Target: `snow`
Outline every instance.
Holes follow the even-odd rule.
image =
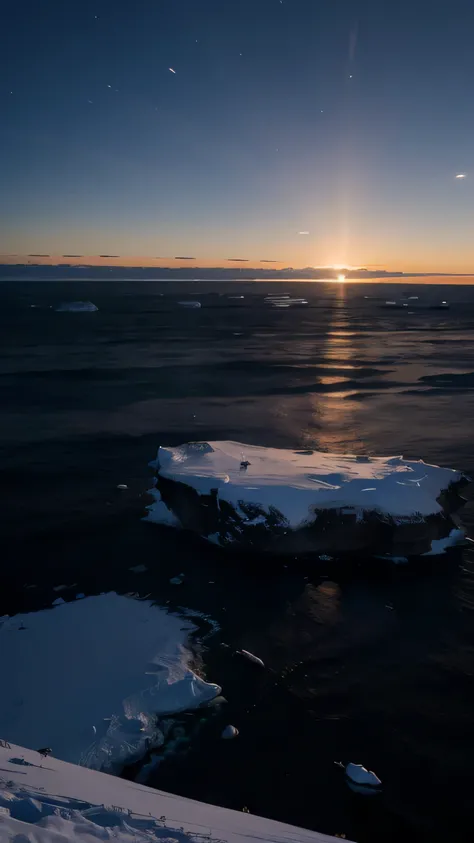
[[[0,746],[0,840],[4,843],[94,843],[100,840],[113,840],[119,843],[150,843],[161,840],[167,843],[290,843],[323,843],[334,838],[244,813],[205,804],[145,787],[139,784],[69,764],[51,757],[43,762],[36,752],[14,745]]]
[[[460,472],[428,464],[422,461],[408,461],[399,456],[389,457],[373,457],[347,456],[321,452],[295,451],[260,447],[229,441],[213,441],[208,443],[190,443],[174,448],[160,447],[154,467],[161,477],[187,484],[201,494],[209,494],[212,489],[217,489],[218,500],[230,503],[238,510],[240,501],[257,505],[267,511],[274,508],[282,514],[290,527],[297,528],[315,518],[314,510],[351,507],[356,515],[368,510],[402,518],[423,517],[444,512],[437,500],[441,492],[463,477]],[[149,520],[167,524],[174,518],[157,494],[157,503],[149,507]]]
[[[146,601],[110,593],[60,605],[54,608],[6,619],[0,627],[0,649],[2,653],[2,692],[0,696],[0,721],[3,737],[10,741],[21,742],[32,748],[50,745],[56,757],[98,769],[119,770],[125,762],[142,756],[148,745],[161,745],[164,736],[156,724],[156,715],[172,714],[207,703],[221,692],[220,687],[200,679],[189,667],[191,655],[185,648],[187,637],[195,628],[189,620],[178,617]]]
[[[98,307],[89,301],[74,301],[72,302],[66,302],[62,303],[56,308],[56,312],[93,312],[98,311]]]

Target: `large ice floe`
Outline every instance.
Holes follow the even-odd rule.
[[[192,442],[174,448],[160,447],[155,461],[150,464],[156,471],[156,487],[149,492],[155,500],[148,508],[148,520],[157,523],[183,527],[222,547],[244,547],[249,550],[283,554],[306,553],[329,554],[361,553],[404,560],[408,556],[440,553],[464,537],[453,515],[465,502],[458,494],[470,481],[460,472],[417,461],[408,461],[399,456],[389,457],[348,456],[314,451],[295,451],[258,447],[230,441]]]
[[[117,843],[261,843],[322,843],[337,840],[314,831],[301,829],[241,811],[229,810],[149,788],[136,783],[60,761],[54,756],[44,759],[36,752],[2,740],[0,746],[0,843],[95,843],[112,840]]]
[[[165,739],[161,717],[205,705],[221,693],[220,686],[205,682],[190,669],[191,653],[186,648],[188,634],[196,630],[192,623],[146,601],[110,593],[55,606],[51,609],[0,619],[0,650],[2,654],[2,692],[0,696],[0,724],[2,738],[34,748],[50,746],[57,758],[117,774],[124,764],[140,759],[149,749],[162,747]]]

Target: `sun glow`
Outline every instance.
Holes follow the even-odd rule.
[[[339,274],[337,277],[337,280],[340,282],[344,282],[346,278],[347,277],[343,274]]]

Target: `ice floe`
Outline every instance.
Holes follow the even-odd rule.
[[[160,447],[155,461],[151,464],[156,473],[156,488],[150,492],[156,500],[148,508],[148,520],[193,530],[211,542],[224,547],[243,545],[254,549],[282,553],[315,552],[319,554],[366,552],[383,557],[402,557],[442,552],[462,538],[462,530],[455,531],[449,514],[463,504],[456,491],[469,482],[461,472],[416,461],[404,460],[401,456],[381,457],[333,454],[315,451],[295,451],[260,447],[229,441],[188,443],[174,448]]]
[[[191,653],[185,649],[187,637],[195,628],[192,623],[144,600],[139,601],[112,593],[68,603],[57,598],[55,608],[13,617],[0,627],[0,648],[2,652],[2,693],[0,697],[0,723],[3,737],[10,741],[23,743],[32,748],[50,746],[57,758],[116,773],[124,764],[139,758],[150,748],[164,743],[157,717],[199,707],[220,694],[220,686],[205,682],[190,669]],[[18,634],[24,620],[26,624],[25,632]]]

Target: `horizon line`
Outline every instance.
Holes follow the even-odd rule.
[[[374,280],[378,278],[397,279],[423,278],[432,277],[467,278],[474,277],[474,272],[465,272],[409,271],[347,267],[319,266],[291,267],[277,268],[250,266],[240,269],[227,266],[210,264],[201,266],[196,265],[176,266],[166,265],[162,266],[139,264],[132,265],[122,264],[106,264],[72,263],[68,264],[54,263],[9,262],[5,263],[0,263],[0,269],[13,269],[38,270],[43,269],[80,271],[91,270],[128,270],[132,272],[139,270],[152,270],[162,272],[169,270],[173,274],[181,272],[189,273],[191,271],[202,275],[194,280],[207,280],[201,273],[208,271],[215,273],[221,270],[227,274],[234,270],[238,276],[233,280],[253,280],[246,277],[250,274],[261,272],[283,277],[290,275],[296,280],[324,280],[344,282]],[[304,277],[298,273],[319,273],[319,278]],[[275,263],[272,261],[263,259],[260,263]],[[0,255],[0,261],[6,255]],[[185,260],[192,260],[192,258],[181,258]],[[284,280],[293,280],[288,277]]]
[[[53,254],[49,253],[0,253],[0,265],[4,266],[47,267],[45,266],[77,269],[81,268],[148,269],[175,271],[180,268],[190,270],[222,270],[227,272],[233,269],[238,273],[268,271],[270,263],[272,272],[324,272],[350,275],[354,278],[356,273],[375,275],[420,276],[442,276],[465,277],[474,275],[474,269],[461,272],[448,270],[448,271],[404,269],[387,268],[387,264],[375,264],[368,262],[356,264],[310,264],[295,266],[285,265],[285,261],[275,259],[229,258],[222,258],[220,262],[209,260],[200,262],[199,258],[183,255],[163,257],[120,255],[104,253],[97,255],[74,253]],[[61,259],[74,259],[71,263],[63,264]],[[39,258],[38,263],[31,263],[30,258]],[[244,267],[236,267],[235,263],[248,264]],[[186,262],[184,266],[178,266],[181,261]],[[112,263],[103,263],[104,259]],[[125,263],[116,263],[119,259]],[[190,261],[197,261],[194,265]]]

